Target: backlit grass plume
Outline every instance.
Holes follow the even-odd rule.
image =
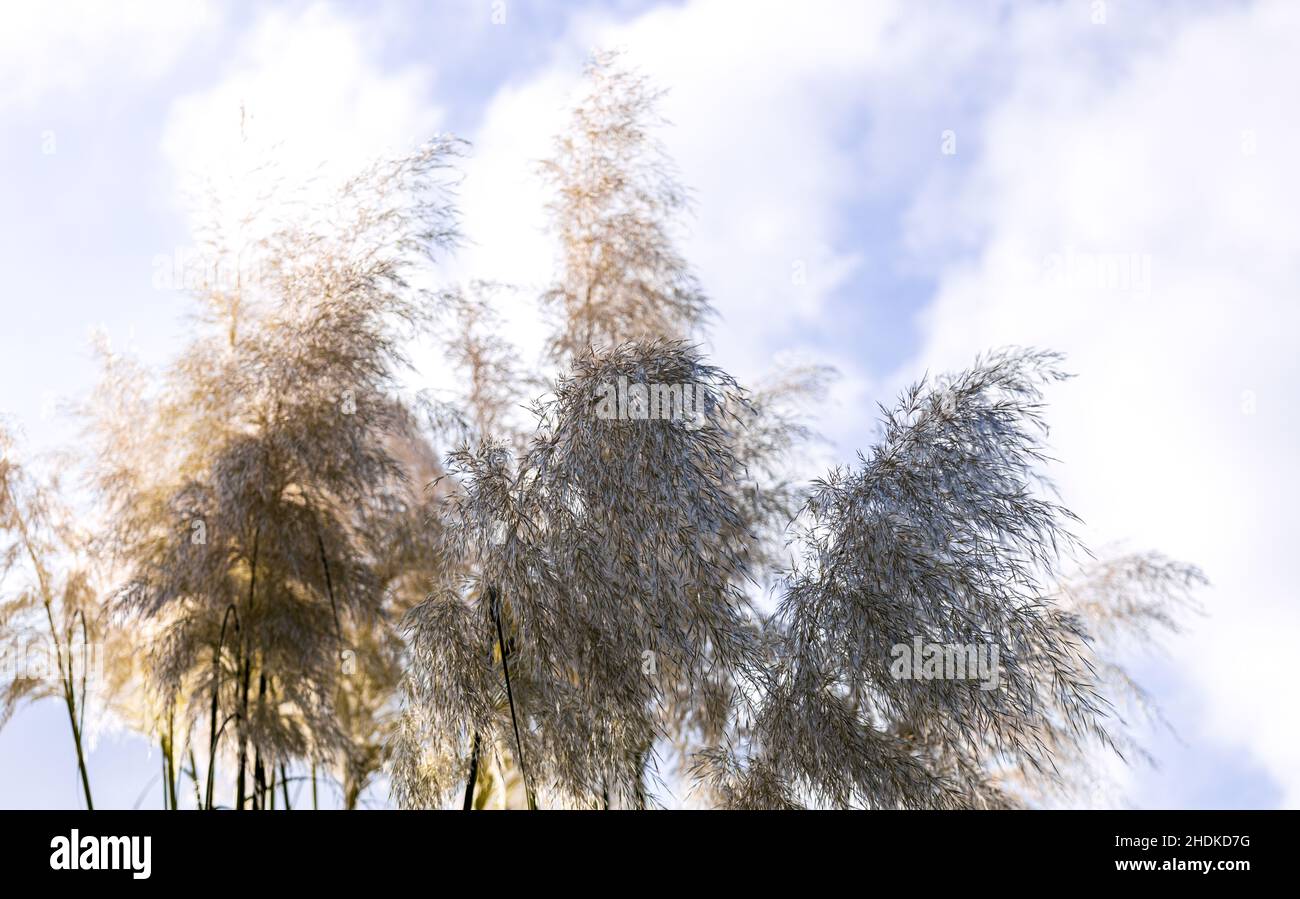
[[[247,245],[220,233],[210,253],[242,261],[236,278],[199,291],[208,323],[150,396],[132,378],[107,379],[93,429],[101,444],[100,492],[115,515],[119,555],[130,576],[120,596],[124,609],[164,627],[150,654],[153,675],[165,694],[188,698],[182,713],[206,731],[207,772],[202,804],[213,806],[220,748],[234,746],[235,807],[270,806],[290,767],[339,761],[345,804],[352,804],[380,766],[387,737],[382,721],[396,678],[401,642],[385,632],[406,588],[429,574],[428,541],[414,541],[422,497],[398,451],[420,441],[410,411],[396,398],[397,374],[405,363],[403,341],[429,324],[435,297],[412,280],[421,265],[455,238],[444,173],[457,146],[437,140],[408,155],[381,162],[346,182],[322,205],[297,208],[287,222],[255,230]]]

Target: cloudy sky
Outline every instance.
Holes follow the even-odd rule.
[[[185,196],[198,177],[220,177],[272,145],[293,165],[343,167],[446,130],[472,142],[459,194],[467,246],[442,268],[446,279],[489,276],[531,288],[546,282],[553,260],[534,162],[546,154],[590,49],[614,46],[670,92],[662,109],[674,125],[662,135],[697,203],[685,248],[722,315],[709,348],[718,363],[751,382],[783,357],[831,362],[842,375],[819,420],[840,460],[871,441],[874,406],[923,373],[960,367],[987,348],[1022,343],[1063,350],[1078,377],[1049,394],[1057,479],[1093,547],[1154,548],[1201,565],[1213,581],[1204,616],[1160,655],[1132,660],[1179,733],[1150,736],[1162,766],[1115,771],[1125,801],[1139,806],[1300,807],[1300,705],[1291,682],[1300,618],[1290,572],[1296,487],[1300,256],[1300,5],[1290,2],[813,3],[460,1],[441,3],[288,4],[62,3],[8,9],[0,42],[0,261],[6,276],[0,334],[0,412],[20,428],[31,451],[50,449],[76,436],[59,404],[84,394],[94,379],[87,339],[95,327],[154,364],[172,356],[190,310],[183,293],[157,287],[159,260],[183,257],[192,240]],[[21,713],[0,735],[0,806],[75,806],[80,798],[62,710],[53,703]],[[156,804],[156,761],[134,737],[103,732],[88,762],[102,805]],[[538,332],[525,302],[512,311],[511,334],[531,353]],[[415,380],[438,381],[437,359],[426,357]]]

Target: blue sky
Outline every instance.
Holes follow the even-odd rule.
[[[784,356],[831,362],[842,375],[817,421],[832,443],[805,476],[870,444],[874,407],[913,377],[966,364],[980,351],[1014,342],[1063,349],[1078,377],[1049,396],[1060,486],[1094,547],[1156,548],[1203,565],[1213,581],[1205,616],[1161,656],[1134,660],[1182,738],[1151,736],[1161,769],[1114,769],[1115,790],[1094,800],[1160,806],[1300,806],[1300,721],[1287,687],[1300,621],[1286,565],[1294,504],[1295,382],[1300,134],[1300,15],[1290,3],[799,3],[559,3],[471,0],[456,3],[64,4],[16,14],[0,39],[0,260],[8,277],[0,345],[0,409],[38,452],[75,439],[75,424],[57,412],[58,402],[83,396],[94,379],[87,343],[93,327],[155,364],[175,353],[190,310],[183,293],[155,288],[156,260],[182,254],[191,241],[183,193],[194,175],[229,175],[243,105],[254,147],[276,147],[292,165],[347,164],[444,130],[472,141],[459,200],[468,244],[438,274],[449,279],[489,276],[536,288],[553,263],[533,161],[545,155],[590,47],[617,47],[668,90],[664,138],[697,202],[684,245],[723,316],[710,341],[716,361],[752,383]],[[75,805],[75,771],[57,705],[24,711],[0,734],[0,806]],[[149,785],[157,764],[135,738],[105,731],[89,761],[101,804],[131,806]],[[509,331],[526,353],[535,349],[538,330],[524,290]],[[425,353],[415,383],[439,383],[438,361]],[[1136,259],[1139,279],[1098,272]]]

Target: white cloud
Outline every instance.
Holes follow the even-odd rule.
[[[535,172],[535,161],[546,156],[577,88],[583,59],[592,47],[624,49],[627,61],[669,91],[661,110],[672,124],[661,135],[696,203],[683,248],[722,316],[711,337],[715,359],[749,384],[770,370],[777,355],[810,356],[837,367],[844,377],[818,425],[842,449],[864,445],[876,396],[872,361],[851,345],[810,349],[806,335],[815,327],[834,334],[830,303],[855,279],[887,285],[896,273],[868,271],[864,250],[875,238],[852,233],[860,203],[887,204],[892,195],[920,180],[939,146],[940,130],[956,124],[939,113],[966,89],[972,73],[994,67],[987,38],[995,16],[959,5],[940,15],[914,15],[907,4],[755,2],[740,8],[724,0],[695,0],[620,20],[598,13],[579,16],[553,45],[550,63],[528,79],[507,85],[494,96],[475,134],[460,203],[469,245],[452,265],[463,278],[488,275],[537,289],[551,277],[555,259],[543,209],[549,197]],[[540,348],[545,332],[526,292],[511,307],[511,335],[529,356]]]
[[[548,332],[537,307],[537,296],[545,289],[553,271],[554,247],[547,233],[546,203],[550,200],[536,167],[539,161],[550,154],[552,138],[565,123],[565,110],[578,83],[578,71],[559,68],[538,74],[520,86],[506,85],[492,98],[474,135],[470,154],[463,164],[464,176],[457,195],[465,244],[447,264],[451,279],[486,279],[519,287],[518,292],[499,294],[506,335],[530,361],[539,359]]]
[[[434,73],[427,66],[413,65],[389,72],[383,56],[382,28],[372,21],[364,26],[322,4],[299,10],[273,10],[262,14],[236,44],[237,49],[215,84],[174,102],[165,130],[162,148],[186,193],[213,181],[243,197],[230,205],[238,209],[251,202],[263,186],[253,172],[262,161],[273,156],[284,173],[313,174],[327,185],[334,176],[346,176],[370,160],[389,151],[408,149],[436,134],[443,115],[430,98]]]
[[[0,42],[0,110],[6,106],[29,107],[48,99],[51,94],[75,92],[110,85],[118,91],[135,81],[154,79],[166,72],[198,36],[220,23],[220,8],[207,0],[176,2],[172,0],[137,0],[113,4],[84,0],[69,0],[51,4],[13,4],[6,6]]]
[[[1065,350],[1078,379],[1053,393],[1050,415],[1066,501],[1086,518],[1094,545],[1120,538],[1201,563],[1213,580],[1208,621],[1171,644],[1173,663],[1203,695],[1204,720],[1182,722],[1188,738],[1250,750],[1281,787],[1286,805],[1300,805],[1300,723],[1289,680],[1300,624],[1288,562],[1293,511],[1300,499],[1292,469],[1299,432],[1289,404],[1299,388],[1300,317],[1294,295],[1300,279],[1300,236],[1293,225],[1300,194],[1294,161],[1300,157],[1300,87],[1295,54],[1300,15],[1293,5],[1274,3],[1167,24],[1167,36],[1104,77],[1093,77],[1068,52],[1080,37],[1062,8],[1052,29],[1040,15],[1011,23],[997,37],[1008,55],[1022,60],[1018,75],[982,124],[979,158],[966,180],[929,196],[912,220],[919,244],[943,238],[951,222],[973,223],[982,236],[975,259],[945,266],[937,295],[925,316],[925,345],[900,375],[962,365],[983,348],[1014,342]],[[1150,261],[1150,295],[1104,280],[1087,264],[1103,256]]]
[[[890,18],[887,4],[869,10],[856,4],[793,14],[787,4],[748,4],[742,12],[732,4],[707,1],[653,10],[624,23],[598,16],[578,19],[556,46],[553,64],[526,82],[504,88],[493,101],[475,138],[475,158],[468,164],[462,204],[467,236],[477,244],[461,255],[464,272],[494,271],[525,284],[543,284],[551,275],[554,249],[545,233],[544,192],[535,175],[534,161],[548,154],[551,138],[563,125],[585,54],[593,47],[623,48],[629,63],[671,90],[661,109],[674,126],[661,133],[697,203],[685,248],[726,322],[713,335],[718,357],[743,377],[752,378],[768,368],[773,353],[798,347],[790,332],[818,316],[826,299],[860,264],[854,253],[835,250],[836,212],[858,165],[852,148],[839,144],[834,123],[855,101],[851,80],[873,65],[870,51]],[[521,328],[521,338],[535,345],[535,327]]]

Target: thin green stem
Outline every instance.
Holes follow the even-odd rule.
[[[221,679],[221,662],[227,625],[231,616],[234,615],[237,632],[239,628],[239,617],[235,606],[231,603],[224,613],[218,641],[213,653],[213,676],[210,718],[209,759],[206,782],[206,795],[201,807],[209,810],[213,809],[213,797],[215,781],[216,756],[221,730],[224,730],[224,723],[219,731],[217,722],[219,705],[219,695]],[[191,763],[194,767],[193,757],[191,752]]]
[[[251,655],[250,636],[240,630],[240,654],[242,663],[241,682],[241,692],[237,726],[239,750],[236,808],[242,811],[245,807],[247,763],[248,709],[251,675]],[[255,532],[252,556],[250,562],[250,584],[248,606],[250,617],[254,606],[260,534],[260,525]],[[238,630],[239,624],[237,619],[236,624]]]
[[[536,810],[536,804],[527,770],[511,683],[507,656],[508,652],[502,626],[499,594],[494,586],[488,588],[490,610],[496,627],[507,696],[518,754],[521,773],[530,810]]]
[[[463,810],[468,811],[473,810],[474,793],[478,775],[478,771],[480,748],[480,735],[476,732],[474,737],[470,762],[469,774],[467,779],[463,806]]]

